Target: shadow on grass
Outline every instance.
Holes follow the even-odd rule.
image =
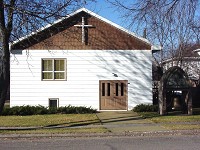
[[[163,117],[161,116],[160,116],[158,112],[139,112],[137,113],[141,115],[143,119],[148,119],[156,117]],[[168,112],[165,116],[186,116],[189,114],[185,114],[180,111],[172,111]],[[200,115],[200,108],[193,108],[193,115]]]
[[[97,114],[97,116],[98,120],[89,120],[74,122],[66,123],[58,124],[54,124],[43,127],[44,128],[54,128],[52,127],[56,128],[71,127],[81,126],[92,125],[96,125],[106,123],[120,122],[127,121],[137,120],[141,120],[144,119],[140,116],[136,116],[132,117],[133,116],[123,117],[116,117],[105,119],[100,119],[98,116]]]
[[[187,116],[188,115],[186,111],[186,113],[184,113],[181,111],[170,111],[170,113],[169,111],[167,115],[170,116]],[[193,108],[193,115],[200,115],[200,108]]]
[[[147,119],[161,116],[157,113],[159,112],[139,112],[137,113],[141,115],[143,119]]]
[[[94,124],[92,125],[96,124],[100,124],[100,121],[96,119],[97,120],[87,120],[83,121],[71,122],[59,124],[53,124],[46,126],[42,127],[45,128],[61,128],[70,127],[83,126],[90,125]]]
[[[8,130],[12,131],[23,130],[30,130],[45,129],[52,129],[67,128],[79,126],[81,127],[82,126],[98,124],[100,124],[100,121],[98,120],[84,120],[86,121],[81,121],[73,122],[58,124],[53,124],[46,126],[30,127],[9,127],[1,128],[0,130],[5,130],[9,131]]]

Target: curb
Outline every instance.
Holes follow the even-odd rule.
[[[173,136],[180,135],[178,136],[185,135],[200,135],[200,130],[176,130],[172,131],[162,131],[138,132],[132,132],[114,133],[96,133],[87,134],[83,133],[71,134],[0,134],[0,139],[5,138],[3,139],[10,138],[82,138],[99,137],[143,137],[148,136],[146,137],[152,136],[150,137],[157,136],[170,136],[175,135]]]

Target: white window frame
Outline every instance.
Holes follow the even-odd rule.
[[[42,81],[62,81],[67,80],[67,59],[65,58],[42,58],[41,61],[41,77]],[[54,63],[55,65],[55,60],[64,60],[64,68],[65,66],[64,71],[55,71],[54,65],[55,67]],[[52,66],[53,70],[51,71],[43,71],[43,66],[42,68],[43,64],[43,60],[52,60]],[[52,79],[43,79],[43,73],[52,73]],[[64,73],[64,79],[55,79],[55,73]]]

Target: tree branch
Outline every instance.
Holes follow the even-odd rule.
[[[6,31],[5,24],[5,19],[4,15],[5,17],[4,12],[4,5],[2,0],[0,2],[0,33],[1,31],[3,36]]]
[[[12,6],[16,5],[15,4],[15,1],[17,0],[11,0],[10,2],[10,6],[12,7],[9,7],[8,12],[8,17],[7,30],[7,35],[9,38],[11,34],[13,27],[12,29],[13,25],[13,14],[14,10]]]

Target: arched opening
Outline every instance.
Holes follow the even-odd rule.
[[[164,115],[168,113],[167,112],[174,110],[178,110],[182,112],[183,113],[192,114],[192,102],[191,89],[191,85],[187,75],[180,67],[175,66],[173,67],[172,67],[165,72],[160,81],[159,90],[159,111],[160,115]]]

